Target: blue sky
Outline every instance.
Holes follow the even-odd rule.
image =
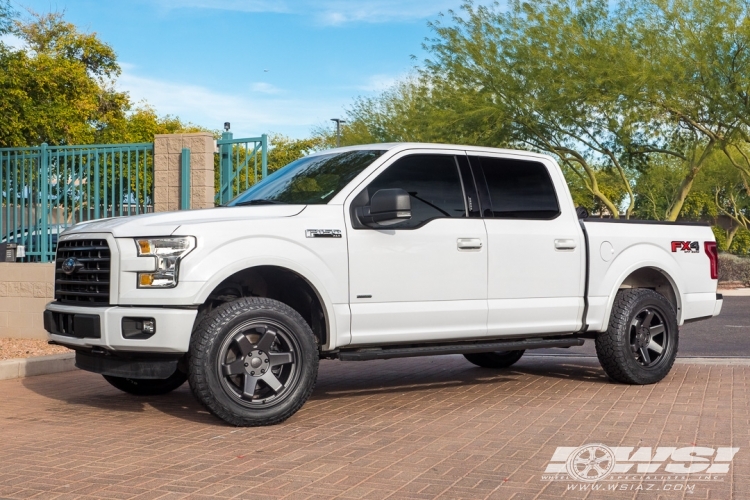
[[[358,96],[378,93],[409,73],[415,63],[410,56],[424,57],[421,44],[430,33],[427,23],[449,9],[458,9],[463,0],[66,0],[11,0],[16,9],[30,8],[37,12],[64,11],[66,19],[86,31],[95,32],[115,49],[123,69],[117,87],[129,92],[134,101],[146,100],[161,114],[170,114],[212,129],[220,129],[224,121],[230,121],[235,137],[274,132],[294,137],[306,137],[314,126],[330,124],[329,119],[343,115],[345,108]]]

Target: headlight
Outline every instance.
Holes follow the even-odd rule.
[[[138,273],[138,288],[170,288],[177,285],[180,260],[192,250],[196,245],[194,236],[187,237],[143,238],[135,239],[139,257],[154,257],[156,261],[156,272]]]

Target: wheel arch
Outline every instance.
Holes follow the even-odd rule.
[[[314,274],[294,263],[269,261],[262,263],[257,262],[249,265],[233,265],[214,275],[210,281],[205,284],[195,301],[199,304],[199,312],[196,318],[196,325],[212,310],[222,303],[242,297],[253,296],[271,298],[286,304],[299,312],[310,326],[318,339],[319,347],[324,350],[332,348],[336,345],[336,322],[331,300],[326,294],[324,285]]]
[[[609,295],[604,324],[606,325],[608,317],[610,317],[616,296],[619,291],[625,289],[644,288],[651,289],[663,296],[668,300],[674,309],[677,319],[678,325],[682,325],[682,298],[680,293],[680,289],[673,275],[658,265],[653,263],[645,264],[635,265],[622,273]]]

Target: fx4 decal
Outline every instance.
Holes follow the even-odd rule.
[[[672,241],[671,246],[672,252],[676,252],[681,251],[685,253],[699,253],[700,247],[699,242],[695,241]]]

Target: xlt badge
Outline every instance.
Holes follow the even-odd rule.
[[[305,233],[307,238],[341,238],[342,234],[341,230],[335,229],[309,229],[305,231]]]

